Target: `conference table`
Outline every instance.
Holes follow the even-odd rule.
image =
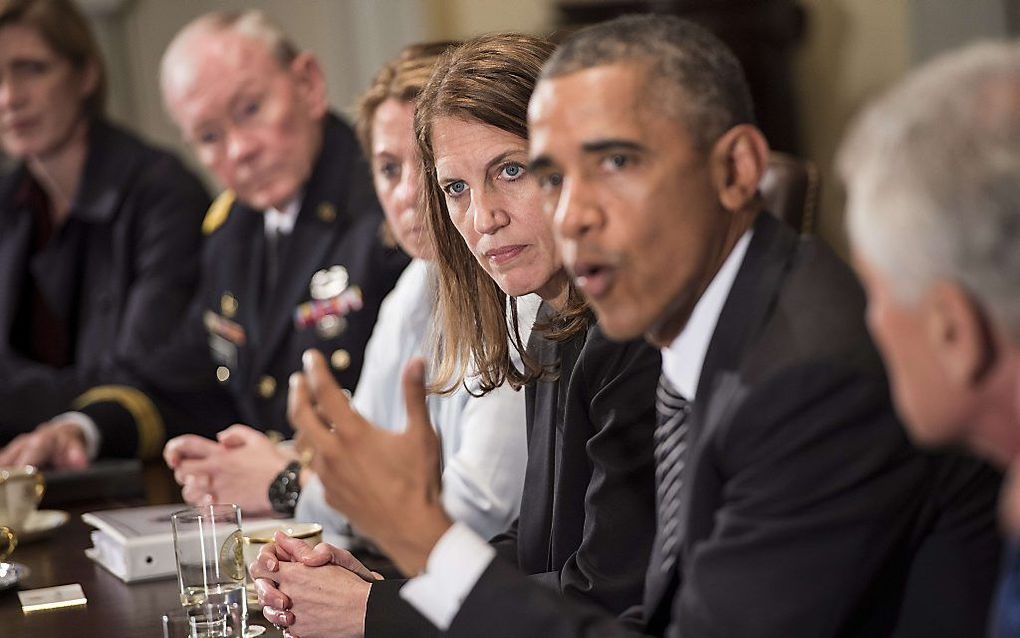
[[[162,638],[162,613],[180,607],[176,578],[126,584],[87,557],[83,551],[91,546],[90,527],[81,520],[82,513],[94,510],[181,502],[179,491],[166,467],[161,462],[151,462],[142,468],[145,497],[93,500],[62,508],[70,513],[70,521],[47,538],[21,544],[10,559],[29,567],[31,574],[19,585],[22,590],[77,583],[81,585],[88,602],[83,606],[23,614],[15,588],[0,592],[0,638]],[[249,614],[249,622],[267,627],[264,637],[279,638],[282,634],[266,621],[259,611]]]

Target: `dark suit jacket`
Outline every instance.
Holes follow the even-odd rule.
[[[271,293],[262,291],[266,244],[263,214],[225,195],[209,211],[201,285],[178,340],[153,356],[149,366],[135,371],[146,394],[149,415],[156,414],[164,431],[154,437],[124,395],[101,392],[85,397],[81,410],[95,419],[103,432],[103,455],[131,455],[140,447],[139,436],[160,441],[187,428],[212,433],[236,421],[290,435],[286,414],[288,376],[301,368],[301,354],[308,348],[319,348],[332,363],[339,384],[353,392],[361,371],[364,351],[382,301],[410,259],[397,247],[384,241],[382,231],[383,218],[373,190],[370,177],[350,127],[333,115],[325,122],[323,147],[304,192],[304,197],[292,234],[282,240],[278,282]],[[326,301],[336,300],[343,309],[327,311],[339,322],[330,330],[310,318],[314,276],[335,267],[347,283],[333,290]],[[361,300],[351,307],[352,295]]]
[[[660,368],[659,352],[640,340],[619,344],[608,341],[595,326],[563,343],[550,342],[534,330],[528,346],[529,354],[558,372],[557,378],[538,381],[527,388],[529,455],[520,515],[509,531],[491,540],[500,561],[553,590],[616,615],[640,603],[646,566],[654,532],[654,467],[652,440],[655,421],[654,394]],[[365,627],[367,637],[438,635],[436,630],[396,595],[403,580],[372,584]],[[552,313],[544,303],[539,312],[538,322],[548,321]]]
[[[999,552],[993,517],[998,477],[981,464],[958,456],[922,454],[910,446],[893,414],[883,370],[863,326],[864,297],[847,267],[816,239],[800,239],[774,219],[761,215],[707,353],[691,418],[689,455],[681,511],[686,530],[679,566],[663,574],[658,538],[650,559],[644,605],[646,635],[679,637],[982,636]],[[612,618],[550,595],[494,561],[465,601],[448,633],[452,636],[635,636]]]
[[[210,202],[200,182],[173,156],[146,144],[128,132],[101,120],[90,126],[86,161],[80,187],[67,220],[43,251],[31,256],[33,225],[31,210],[15,205],[17,193],[31,177],[22,165],[0,182],[0,418],[0,444],[17,432],[29,430],[44,420],[68,409],[72,400],[87,387],[117,379],[123,365],[144,365],[152,350],[164,343],[179,325],[198,282],[202,215]],[[70,325],[73,363],[67,368],[55,369],[28,358],[10,338],[28,274],[32,272],[50,307]]]

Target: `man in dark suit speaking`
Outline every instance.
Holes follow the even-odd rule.
[[[998,550],[992,516],[998,478],[986,467],[961,457],[924,455],[910,445],[891,408],[884,371],[864,328],[864,297],[846,265],[818,240],[801,238],[763,211],[757,189],[768,157],[767,142],[756,127],[743,73],[732,54],[714,37],[689,22],[658,16],[620,19],[579,32],[567,40],[545,67],[529,109],[532,168],[543,185],[565,260],[611,339],[645,336],[663,349],[656,438],[657,530],[637,632],[649,635],[694,637],[883,636],[977,636],[982,632],[995,574]],[[404,597],[451,636],[615,636],[635,633],[616,619],[558,598],[492,557],[484,545],[452,528],[427,487],[401,489],[403,521],[389,520],[373,486],[393,477],[349,477],[327,470],[321,475],[331,498],[413,578]],[[312,399],[327,412],[335,389],[309,373]],[[292,397],[295,425],[311,431],[317,417]],[[359,438],[348,437],[340,423],[337,442],[357,454]],[[415,447],[402,440],[392,451],[410,456]]]

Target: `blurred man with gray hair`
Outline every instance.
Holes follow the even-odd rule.
[[[916,443],[933,446],[960,442],[1003,469],[1013,467],[1020,456],[1020,47],[1016,44],[979,44],[933,61],[869,106],[852,128],[839,154],[839,169],[848,190],[847,222],[857,270],[869,294],[868,323],[888,366],[896,405]],[[1010,552],[1000,597],[997,636],[1020,636],[1020,556],[1015,545]],[[1003,497],[1003,519],[1015,538],[1018,527],[1007,513],[1020,510],[1015,487]]]

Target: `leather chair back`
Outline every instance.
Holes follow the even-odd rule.
[[[767,210],[802,234],[811,234],[814,230],[818,196],[818,173],[814,163],[784,153],[773,151],[770,156],[769,165],[760,183],[760,189]]]

